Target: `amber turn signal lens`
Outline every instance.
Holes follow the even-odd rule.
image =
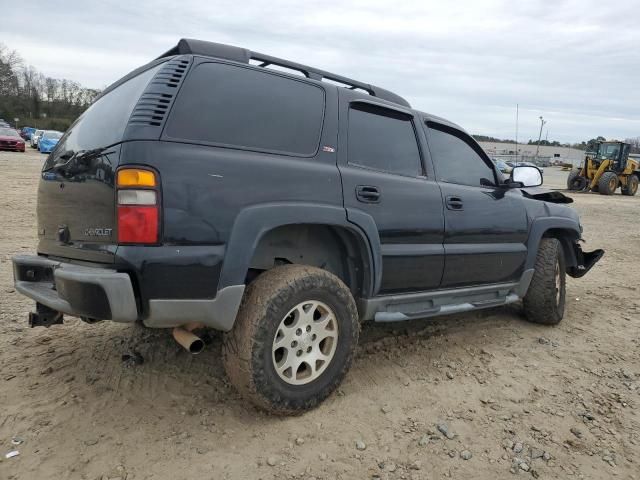
[[[127,169],[129,168],[119,170],[117,176],[117,183],[118,187],[153,187],[157,186],[156,177],[152,171],[139,169]]]

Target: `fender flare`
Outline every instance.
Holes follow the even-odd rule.
[[[533,220],[530,229],[530,233],[527,242],[527,255],[525,265],[525,270],[534,268],[537,254],[540,242],[544,234],[548,231],[554,229],[564,230],[575,234],[575,240],[579,239],[581,235],[580,224],[573,219],[565,217],[545,217]],[[566,259],[569,264],[576,264],[575,253],[572,248],[571,253],[573,257]],[[567,245],[562,245],[566,252]]]
[[[381,280],[382,257],[378,232],[373,218],[361,212],[350,213],[347,219],[347,211],[342,206],[279,202],[251,206],[242,210],[235,219],[226,249],[218,286],[218,290],[234,285],[244,284],[253,254],[263,236],[269,231],[278,227],[297,224],[311,224],[341,227],[353,232],[361,241],[367,250],[365,257],[369,263],[370,272],[368,282],[364,290],[370,296],[376,292]]]

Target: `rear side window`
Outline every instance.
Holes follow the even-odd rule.
[[[349,110],[348,125],[348,161],[352,164],[386,172],[408,176],[418,176],[422,173],[420,154],[411,117],[396,111],[384,108],[364,104],[354,106]]]
[[[493,170],[473,147],[472,141],[463,133],[451,128],[428,122],[429,132],[428,142],[438,181],[473,186],[487,186],[495,183],[495,174]]]
[[[314,155],[318,149],[324,114],[324,90],[308,83],[252,69],[219,63],[203,63],[190,73],[181,90],[171,113],[165,132],[168,137],[212,144],[304,156]]]

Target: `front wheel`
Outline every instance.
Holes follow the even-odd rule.
[[[564,314],[566,290],[566,267],[563,249],[559,240],[555,238],[542,238],[535,262],[535,270],[531,283],[523,301],[525,316],[530,322],[549,325],[558,324],[562,319]]]
[[[619,182],[618,177],[616,173],[611,171],[607,171],[603,173],[598,181],[598,190],[600,194],[605,195],[613,195],[618,186]]]
[[[296,414],[315,407],[332,393],[344,378],[353,360],[359,333],[359,319],[354,299],[346,285],[333,274],[318,268],[299,265],[287,265],[274,268],[262,274],[248,286],[232,331],[223,336],[223,361],[229,379],[241,394],[259,407],[276,414]]]

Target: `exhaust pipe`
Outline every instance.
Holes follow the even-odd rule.
[[[189,329],[190,325],[187,325],[183,327],[175,327],[172,333],[175,340],[187,351],[192,354],[199,354],[204,350],[205,344],[203,340],[194,334]]]

